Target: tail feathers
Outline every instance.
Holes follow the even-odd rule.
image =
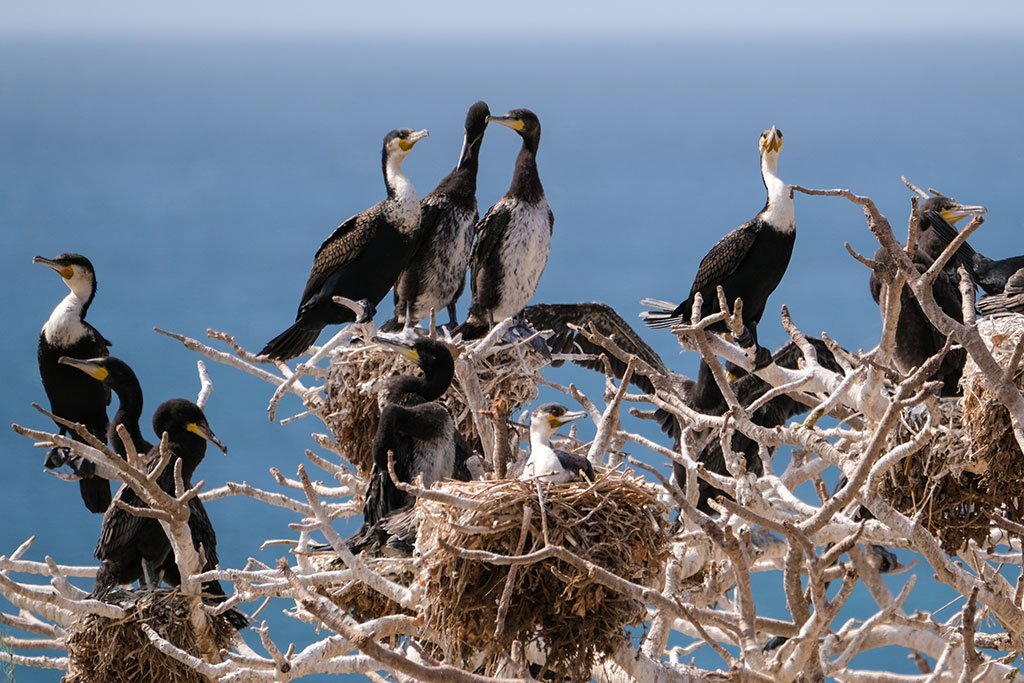
[[[94,513],[105,513],[111,502],[111,495],[109,481],[103,478],[95,476],[79,480],[81,496],[88,510]]]
[[[685,316],[680,314],[679,310],[682,306],[663,300],[644,298],[640,303],[655,310],[641,312],[639,316],[650,329],[666,329],[686,322]]]
[[[272,359],[284,361],[297,357],[307,350],[316,340],[324,326],[310,326],[302,321],[298,321],[266,344],[259,354],[268,356]]]
[[[482,338],[489,329],[487,324],[481,323],[471,317],[455,328],[454,334],[461,334],[464,340],[470,340]]]

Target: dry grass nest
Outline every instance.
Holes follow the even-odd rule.
[[[350,581],[345,583],[319,585],[314,588],[315,592],[327,598],[358,621],[363,622],[386,616],[399,615],[416,615],[413,611],[409,610],[359,581]],[[415,579],[415,572],[412,558],[363,558],[364,564],[373,571],[403,586],[409,587]],[[332,563],[338,556],[332,552],[312,554],[309,560],[318,571],[329,571],[343,567]]]
[[[557,676],[585,682],[597,658],[619,646],[627,637],[624,627],[640,625],[646,615],[644,605],[600,584],[592,576],[557,558],[512,567],[461,557],[453,547],[507,556],[524,555],[551,545],[561,546],[586,561],[635,583],[650,587],[662,574],[668,546],[665,511],[651,488],[642,481],[613,471],[602,474],[595,483],[543,485],[543,515],[535,483],[512,480],[443,484],[441,490],[480,502],[481,508],[469,509],[422,498],[417,501],[418,532],[417,551],[422,557],[426,591],[423,607],[426,624],[443,639],[439,644],[449,662],[463,662],[480,652],[490,656],[509,651],[514,641],[534,644],[546,654],[546,667]]]
[[[372,444],[380,414],[377,397],[384,381],[394,376],[405,374],[419,374],[420,370],[412,363],[393,351],[376,344],[360,344],[343,347],[334,353],[325,387],[327,423],[337,444],[338,452],[365,477],[373,469]],[[511,412],[536,399],[539,370],[549,362],[527,344],[502,342],[492,347],[480,362],[476,375],[487,401],[503,400]],[[482,451],[475,422],[467,406],[466,393],[457,376],[441,401],[453,418],[456,428],[476,451]],[[477,341],[450,346],[454,354],[473,347]]]
[[[206,683],[210,680],[163,653],[152,644],[139,624],[145,623],[165,639],[189,654],[201,656],[189,615],[187,599],[175,589],[117,591],[111,593],[104,601],[120,606],[129,613],[122,621],[91,614],[70,627],[67,642],[69,658],[69,673],[62,678],[62,683],[137,683],[141,681],[159,681],[163,683]],[[233,641],[235,631],[224,617],[214,617],[212,621],[214,643],[218,650],[228,648]]]
[[[973,361],[968,357],[961,382],[963,399],[940,401],[942,415],[939,436],[892,469],[883,484],[882,492],[898,509],[909,515],[920,514],[921,521],[941,542],[948,553],[955,553],[972,539],[984,546],[997,515],[1018,523],[1024,523],[1024,459],[1014,437],[1008,412],[991,389]],[[978,328],[998,363],[1005,369],[1010,364],[1017,341],[1024,332],[1024,316],[1014,315],[980,320]],[[890,440],[890,447],[909,439],[920,428],[905,419]],[[1015,385],[1024,389],[1024,367],[1020,365],[1012,370]]]

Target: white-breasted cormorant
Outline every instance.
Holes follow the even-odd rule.
[[[159,522],[154,519],[136,516],[112,504],[104,515],[100,538],[94,554],[102,563],[97,573],[93,596],[101,598],[117,585],[143,580],[153,587],[162,579],[172,586],[180,585],[181,578],[170,544]],[[207,441],[227,454],[227,448],[214,434],[200,408],[187,399],[171,399],[160,405],[153,415],[153,429],[159,435],[167,434],[167,447],[173,456],[156,480],[160,488],[173,495],[175,460],[182,460],[182,480],[186,488],[192,487],[192,476],[205,454]],[[206,559],[204,571],[214,569],[218,563],[215,532],[203,505],[197,497],[190,501],[189,525],[194,546],[198,549],[201,543]],[[148,507],[139,495],[129,486],[123,486],[116,496],[126,504],[135,507]],[[223,601],[224,591],[217,580],[202,584],[205,597],[212,603]],[[244,615],[233,609],[224,614],[235,628],[242,628],[248,622]],[[148,465],[153,466],[159,462],[159,444],[147,454]]]
[[[548,258],[554,219],[539,178],[536,159],[541,132],[540,119],[529,109],[513,109],[504,116],[490,116],[487,120],[512,128],[523,138],[509,190],[485,215],[476,228],[477,240],[472,253],[470,279],[472,299],[467,319],[457,330],[467,339],[478,338],[496,322],[519,313],[532,298]]]
[[[96,294],[96,276],[91,262],[81,254],[64,253],[51,260],[37,255],[32,262],[47,265],[62,277],[70,292],[54,309],[41,331],[37,351],[40,374],[53,414],[70,421],[83,424],[100,441],[106,440],[108,423],[106,407],[109,402],[109,393],[102,384],[96,383],[75,369],[58,364],[61,357],[88,358],[107,355],[110,342],[84,319]],[[57,467],[67,463],[80,478],[80,492],[87,508],[94,513],[104,513],[111,501],[109,481],[95,475],[92,463],[67,453],[64,449],[53,449],[47,459],[47,467]],[[60,435],[69,432],[64,426],[58,425]],[[69,437],[81,440],[72,432]]]
[[[750,221],[730,232],[713,247],[702,260],[687,299],[673,309],[642,312],[641,317],[650,328],[666,328],[681,324],[689,324],[694,295],[699,292],[703,299],[702,318],[720,311],[717,286],[722,286],[729,306],[739,297],[743,302],[743,323],[753,342],[757,344],[757,326],[763,314],[767,299],[781,281],[790,260],[795,239],[794,205],[790,188],[777,174],[778,157],[783,145],[783,134],[774,127],[762,134],[759,140],[762,178],[767,191],[767,200],[763,209]],[[757,345],[757,364],[761,365],[770,361],[771,353]],[[709,326],[710,331],[723,333],[728,331],[725,322]]]
[[[550,440],[558,428],[572,421],[587,416],[585,411],[570,412],[564,405],[556,403],[544,403],[531,412],[530,435],[531,452],[519,479],[526,481],[535,479],[543,483],[566,483],[572,481],[595,481],[593,466],[586,457],[560,450],[553,449],[550,444]]]
[[[1020,268],[1008,278],[1002,293],[990,295],[982,298],[977,302],[977,307],[980,312],[986,315],[1005,312],[1014,313],[1024,313],[1024,268]]]
[[[457,166],[421,202],[421,220],[418,246],[394,287],[395,317],[380,328],[382,332],[394,331],[403,326],[410,327],[435,312],[447,309],[451,329],[456,325],[456,302],[463,292],[473,246],[474,229],[479,219],[476,195],[479,154],[490,110],[485,102],[479,101],[471,106],[466,116],[463,143]]]
[[[428,134],[426,130],[397,129],[390,132],[383,140],[382,165],[388,195],[386,199],[343,223],[325,240],[318,250],[302,296],[294,324],[267,344],[259,353],[275,360],[286,360],[302,354],[313,344],[325,326],[355,321],[355,314],[351,309],[334,303],[333,296],[342,296],[364,303],[367,318],[372,317],[374,308],[392,287],[408,261],[415,246],[420,222],[420,205],[416,190],[402,171],[403,160],[416,143]]]

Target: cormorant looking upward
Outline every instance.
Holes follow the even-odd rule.
[[[506,115],[486,119],[514,129],[523,139],[509,190],[485,215],[476,227],[477,239],[471,259],[471,282],[472,300],[467,319],[457,330],[466,339],[480,338],[496,322],[519,313],[532,298],[548,258],[554,219],[538,175],[536,159],[541,131],[539,118],[529,109],[513,109]]]
[[[161,575],[171,585],[180,585],[180,575],[168,540],[157,519],[138,517],[112,504],[104,516],[100,538],[94,554],[101,562],[92,596],[101,598],[117,585],[131,583],[142,578],[151,588],[158,584]],[[182,461],[182,478],[186,488],[192,487],[192,475],[204,456],[208,441],[226,453],[228,448],[214,435],[200,407],[185,399],[171,399],[158,407],[153,417],[153,429],[159,435],[167,434],[167,447],[172,454],[171,460],[158,476],[157,482],[161,489],[173,495],[175,460]],[[206,559],[204,570],[212,569],[218,565],[215,533],[200,501],[196,497],[190,505],[190,527],[194,544],[202,543]],[[128,506],[147,507],[139,495],[129,486],[123,486],[116,494]],[[224,593],[218,582],[207,582],[203,584],[204,593],[216,596],[210,602],[220,602]],[[248,620],[238,610],[229,610],[224,616],[237,628],[242,628]],[[159,446],[154,446],[147,455],[148,462],[154,465],[159,461]]]
[[[557,403],[544,403],[536,408],[531,414],[530,433],[531,452],[520,477],[524,481],[536,479],[544,483],[566,483],[572,481],[594,481],[595,477],[592,465],[586,457],[551,448],[550,440],[559,427],[587,415],[585,411],[570,412],[565,406]]]
[[[717,288],[721,284],[730,307],[738,297],[743,301],[744,336],[749,335],[756,348],[755,364],[760,367],[771,361],[771,353],[757,344],[757,326],[763,314],[767,299],[781,281],[790,260],[795,239],[794,206],[790,188],[777,175],[777,164],[783,141],[782,133],[774,127],[762,134],[759,140],[762,178],[767,191],[766,205],[753,219],[730,232],[715,245],[702,260],[687,299],[672,310],[667,305],[660,310],[642,312],[641,317],[650,328],[666,328],[681,324],[689,324],[694,295],[699,292],[703,299],[702,318],[720,311]],[[708,327],[710,331],[723,333],[728,331],[724,321]],[[663,302],[644,300],[644,304],[657,306]]]
[[[37,351],[40,374],[53,414],[72,422],[84,424],[90,433],[102,442],[106,439],[108,422],[106,408],[109,401],[109,393],[102,384],[97,383],[73,369],[59,364],[60,357],[89,358],[107,355],[110,343],[84,319],[96,293],[95,271],[90,261],[80,254],[64,253],[51,260],[37,255],[32,262],[44,264],[59,274],[71,291],[54,309],[41,331]],[[80,492],[87,508],[94,513],[103,513],[112,500],[108,480],[94,475],[94,466],[86,460],[67,454],[65,449],[52,449],[45,465],[53,468],[67,463],[80,478]],[[58,425],[60,435],[69,432],[64,426]],[[80,440],[79,436],[72,432],[69,437]]]
[[[447,308],[451,329],[456,325],[456,302],[463,292],[473,244],[474,229],[479,219],[476,196],[476,188],[479,154],[490,110],[485,102],[479,101],[471,106],[466,116],[464,139],[458,165],[421,202],[421,217],[419,244],[394,286],[395,316],[381,327],[381,331],[395,331],[403,324],[407,329],[434,312]]]
[[[351,309],[334,303],[333,297],[339,295],[364,303],[366,319],[372,318],[375,307],[392,287],[411,256],[420,224],[420,203],[414,187],[402,172],[402,161],[417,142],[428,134],[426,130],[415,132],[409,129],[398,129],[390,132],[383,140],[382,163],[388,198],[342,223],[323,243],[318,250],[302,296],[294,324],[267,344],[259,353],[275,360],[287,360],[303,353],[313,344],[326,325],[353,322],[356,316]]]

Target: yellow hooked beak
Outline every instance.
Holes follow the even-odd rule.
[[[553,428],[557,428],[563,425],[584,417],[588,414],[584,411],[576,411],[574,412],[567,412],[560,416],[551,415],[549,419],[549,423]]]
[[[59,274],[65,279],[70,279],[73,275],[74,271],[72,265],[63,266],[50,259],[45,258],[41,256],[37,256],[32,259],[33,263],[40,263],[49,267]]]
[[[399,140],[399,145],[402,150],[407,152],[412,149],[415,144],[420,140],[428,136],[429,132],[425,129],[410,134],[409,136],[404,139]]]
[[[988,211],[982,206],[969,206],[959,205],[952,208],[942,209],[941,214],[946,221],[954,225],[965,218],[980,214],[984,214]]]
[[[763,148],[764,152],[778,152],[781,150],[783,143],[783,138],[781,132],[780,133],[775,126],[773,126],[762,134]]]
[[[73,367],[87,374],[98,381],[104,381],[109,375],[109,371],[101,365],[86,360],[78,359],[66,356],[62,356],[58,361],[59,363]]]
[[[487,122],[494,122],[510,128],[516,131],[522,131],[525,125],[523,120],[514,117],[504,116],[487,116]]]
[[[186,426],[187,431],[195,434],[219,448],[227,456],[227,447],[213,434],[208,425],[192,422]]]

